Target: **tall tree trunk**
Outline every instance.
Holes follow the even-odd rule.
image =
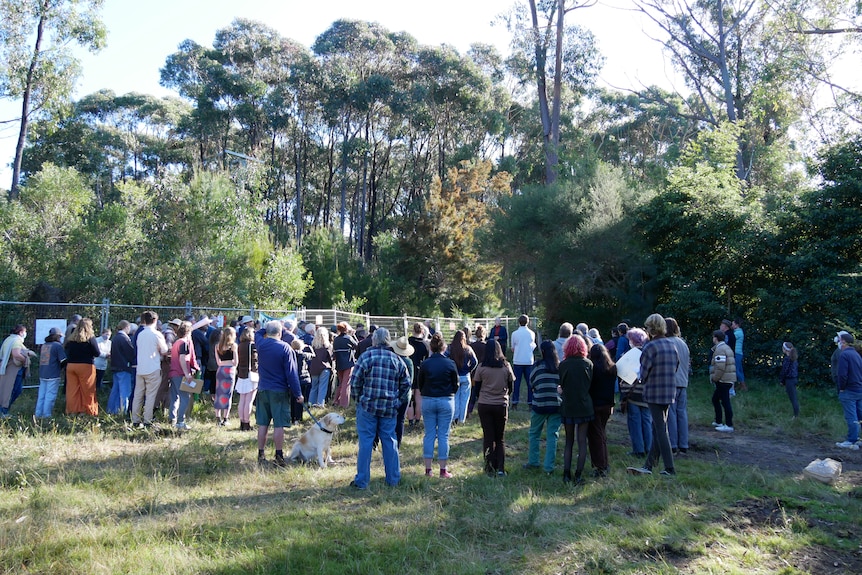
[[[44,34],[44,29],[50,0],[44,0],[41,5],[40,15],[32,58],[28,70],[22,102],[22,109],[19,132],[13,165],[12,180],[9,193],[9,199],[17,199],[19,192],[19,185],[23,154],[28,129],[31,97],[33,80],[38,60],[41,53],[41,46]]]
[[[543,144],[545,155],[545,184],[552,184],[556,181],[558,160],[556,145],[554,143],[553,125],[548,97],[546,72],[547,68],[547,31],[539,28],[536,0],[529,0],[532,25],[535,56],[537,91],[541,119],[543,131]],[[560,27],[562,24],[562,11],[558,15]],[[563,0],[558,0],[561,5]]]

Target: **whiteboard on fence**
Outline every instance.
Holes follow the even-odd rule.
[[[630,384],[634,382],[639,377],[641,350],[637,348],[633,348],[625,353],[616,364],[618,377]]]
[[[65,334],[67,322],[65,319],[36,319],[35,336],[34,334],[36,346],[44,343],[46,337],[49,335],[50,329],[55,327],[59,329],[61,334]],[[61,343],[63,339],[63,335],[61,335]]]

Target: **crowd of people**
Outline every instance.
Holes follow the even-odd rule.
[[[131,426],[144,429],[155,426],[160,411],[169,425],[180,431],[188,430],[187,416],[197,393],[210,400],[216,425],[228,426],[234,395],[238,395],[239,430],[254,431],[251,420],[254,407],[260,465],[284,466],[284,429],[303,419],[304,411],[317,421],[309,408],[355,406],[358,441],[357,472],[352,485],[360,490],[369,487],[372,452],[381,446],[387,485],[397,485],[401,478],[399,453],[405,429],[424,430],[422,449],[426,476],[432,476],[435,453],[440,478],[451,478],[449,439],[451,430],[476,412],[481,425],[484,473],[498,477],[507,476],[505,431],[510,410],[517,410],[525,398],[530,410],[529,448],[524,468],[556,473],[559,430],[565,431],[561,476],[565,482],[582,483],[588,455],[595,478],[607,476],[610,470],[606,426],[617,405],[626,418],[632,456],[645,458],[643,464],[626,468],[631,475],[649,475],[660,462],[662,475],[676,474],[675,460],[690,449],[687,399],[692,356],[675,319],[652,313],[641,328],[618,324],[607,341],[585,324],[562,323],[556,339],[538,344],[527,315],[519,316],[517,329],[510,336],[498,318],[489,330],[481,325],[457,331],[448,343],[428,322],[414,324],[411,335],[392,340],[387,328],[352,326],[343,321],[329,329],[313,323],[271,320],[262,326],[247,314],[218,329],[211,317],[174,319],[162,324],[155,312],[146,311],[135,324],[120,320],[114,335],[107,328],[96,338],[91,319],[72,316],[65,334],[52,327],[38,354],[25,348],[26,326],[16,325],[0,347],[0,415],[5,416],[18,394],[30,358],[39,357],[39,387],[34,417],[51,418],[65,372],[65,414],[98,416],[97,389],[109,366],[113,379],[106,411],[127,417]],[[709,367],[716,432],[734,433],[733,394],[744,386],[741,320],[723,320],[713,333]],[[862,417],[862,360],[851,334],[843,330],[834,338],[837,348],[832,358],[833,375],[848,427],[847,438],[835,445],[848,449],[860,449],[859,422]],[[795,417],[799,416],[797,350],[791,342],[783,342],[780,384],[785,388]],[[265,451],[271,426],[275,458],[267,461]],[[543,434],[545,438],[544,458],[540,452]],[[512,363],[505,355],[511,345]]]

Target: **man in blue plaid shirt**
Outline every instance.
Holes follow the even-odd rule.
[[[379,436],[385,471],[385,483],[395,487],[400,481],[400,463],[395,430],[398,409],[407,399],[411,384],[411,378],[403,361],[391,350],[389,331],[385,328],[377,328],[372,337],[372,346],[361,355],[353,368],[350,382],[352,395],[357,399],[356,420],[359,448],[357,460],[357,473],[350,486],[365,490],[369,485],[372,448],[375,436]]]

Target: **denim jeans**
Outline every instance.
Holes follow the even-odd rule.
[[[848,428],[847,441],[854,443],[859,440],[860,428],[859,420],[862,420],[862,392],[858,391],[848,391],[847,390],[839,392],[839,400],[842,404],[844,415]]]
[[[515,364],[513,366],[514,380],[514,387],[511,402],[514,406],[519,403],[520,395],[520,388],[522,375],[526,378],[528,394],[528,404],[532,404],[532,390],[529,385],[532,369],[532,365],[521,365]]]
[[[652,418],[648,406],[640,406],[629,403],[627,411],[627,421],[632,447],[633,453],[643,454],[648,452],[652,444]]]
[[[468,374],[461,376],[459,374],[459,388],[455,395],[455,403],[453,419],[459,422],[464,422],[466,418],[471,389],[471,382],[470,375]]]
[[[51,417],[54,405],[58,394],[61,378],[40,379],[36,406],[34,415],[38,418],[47,418]]]
[[[533,466],[539,466],[539,448],[543,427],[547,426],[546,437],[546,448],[543,469],[546,472],[553,472],[555,465],[555,460],[556,448],[559,437],[559,430],[561,423],[561,417],[559,413],[547,414],[541,414],[533,412],[531,414],[529,437],[528,465]]]
[[[793,409],[794,416],[797,417],[800,412],[800,407],[797,390],[798,379],[793,378],[785,380],[785,389]]]
[[[444,461],[449,459],[449,435],[454,409],[454,396],[434,397],[422,397],[422,417],[424,421],[425,431],[423,446],[423,457],[427,459],[433,459],[435,439],[438,446],[438,460]]]
[[[325,405],[331,377],[331,370],[325,368],[320,374],[311,376],[311,390],[307,402],[310,405]]]
[[[354,479],[356,487],[366,489],[370,481],[370,471],[374,438],[379,435],[385,472],[385,483],[390,486],[396,486],[400,481],[400,463],[395,432],[396,417],[379,417],[371,414],[357,404],[356,421],[358,441],[357,472]]]
[[[675,403],[670,405],[667,420],[667,425],[672,449],[689,449],[689,431],[687,409],[687,387],[676,387]]]
[[[113,372],[113,385],[109,396],[107,409],[108,413],[116,415],[124,415],[128,411],[129,403],[132,392],[132,374],[129,372]]]
[[[15,381],[10,399],[9,405],[10,409],[18,397],[22,394],[23,390],[23,383],[25,372],[25,368],[20,368]]]
[[[744,383],[745,379],[743,371],[743,354],[735,354],[735,362],[737,382]]]
[[[169,421],[179,426],[185,423],[185,419],[191,394],[180,390],[180,386],[183,380],[183,376],[171,376],[170,381],[169,417]]]

